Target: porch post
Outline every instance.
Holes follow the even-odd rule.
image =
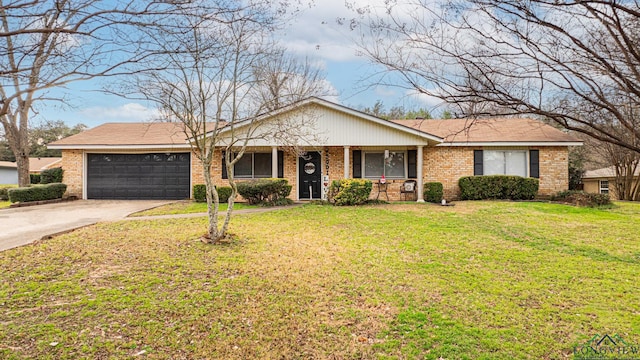
[[[272,149],[272,172],[271,177],[274,178],[278,178],[278,150],[276,146],[273,146]]]
[[[423,175],[423,145],[418,145],[417,148],[417,202],[425,202],[423,194],[423,180],[424,182]]]
[[[349,157],[350,151],[350,146],[344,146],[344,169],[343,178],[345,179],[349,178],[350,162],[350,155]]]

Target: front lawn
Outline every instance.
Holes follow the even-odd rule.
[[[203,213],[207,212],[207,204],[202,202],[186,201],[179,201],[147,210],[129,215],[133,217],[144,216],[167,215],[197,213]],[[247,203],[234,203],[234,211],[251,208],[256,208],[256,206],[245,204]],[[219,207],[220,211],[226,211],[228,207],[227,203],[221,203]]]
[[[11,202],[9,201],[4,201],[0,200],[0,209],[3,208],[8,208],[11,204]]]
[[[0,253],[0,357],[41,359],[120,358],[142,355],[156,359],[255,359],[259,358],[308,359],[556,359],[573,358],[573,349],[598,334],[619,335],[628,344],[640,344],[640,246],[638,231],[640,204],[622,203],[609,210],[587,209],[546,203],[460,202],[454,207],[413,204],[400,204],[342,208],[314,205],[234,217],[231,228],[237,239],[229,245],[209,246],[198,241],[206,226],[203,218],[132,221],[98,224],[41,243]]]

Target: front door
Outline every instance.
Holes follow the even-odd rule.
[[[318,152],[309,152],[298,158],[299,166],[298,172],[300,181],[299,184],[299,199],[321,199],[321,154]]]

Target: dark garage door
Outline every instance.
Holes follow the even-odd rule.
[[[149,154],[88,154],[87,179],[87,198],[92,199],[185,199],[190,197],[190,153],[175,153],[171,154],[157,153]]]

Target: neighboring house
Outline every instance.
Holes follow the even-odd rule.
[[[0,185],[5,184],[18,184],[18,177],[17,166],[15,162],[4,161],[0,161]]]
[[[57,167],[59,167],[62,159],[61,157],[44,157],[40,158],[29,158],[29,170],[30,174],[38,174],[45,170]]]
[[[585,192],[592,193],[609,194],[612,199],[618,200],[619,198],[614,185],[616,180],[615,166],[593,170],[586,171],[582,178]],[[634,176],[636,184],[640,178],[640,168],[637,168]]]
[[[297,200],[325,198],[330,181],[343,178],[366,178],[376,182],[385,174],[390,200],[400,200],[400,186],[408,179],[416,179],[418,201],[422,201],[423,182],[442,182],[447,200],[459,196],[458,179],[464,176],[496,174],[509,174],[540,178],[540,195],[548,195],[568,188],[568,147],[583,145],[579,140],[552,127],[531,119],[463,120],[409,120],[387,121],[319,98],[310,98],[284,109],[259,117],[265,137],[251,141],[243,158],[235,165],[234,175],[237,180],[272,177],[287,178],[293,187],[291,198]],[[190,147],[179,123],[108,123],[50,144],[50,148],[62,150],[62,165],[69,194],[83,198],[128,199],[181,199],[190,197],[192,185],[204,183],[201,166],[195,156],[190,153]],[[318,140],[303,145],[306,152],[303,157],[285,151],[283,144],[268,135],[282,119],[307,123],[306,129],[314,134]],[[215,154],[212,172],[216,184],[224,185],[226,176],[222,160],[222,151]],[[241,131],[249,124],[238,124],[235,131]],[[377,195],[378,187],[374,186],[372,197]]]
[[[0,184],[18,184],[18,179],[17,164],[14,162],[0,161]],[[53,167],[58,163],[61,162],[61,157],[55,158],[29,158],[30,173],[35,174],[39,173],[43,170]]]

